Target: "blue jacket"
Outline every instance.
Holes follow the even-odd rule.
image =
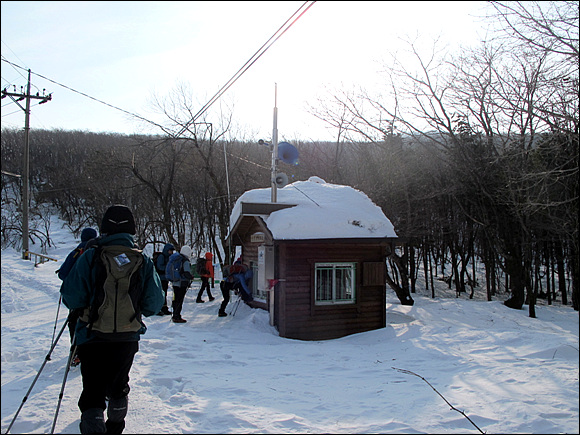
[[[60,290],[63,302],[67,308],[74,310],[89,307],[94,296],[93,285],[96,278],[96,268],[90,269],[96,249],[87,249],[75,263],[67,277],[63,282]],[[148,256],[144,255],[144,261],[141,270],[141,279],[144,286],[140,309],[142,315],[146,317],[156,314],[160,311],[165,299],[158,273],[155,272],[153,262]],[[119,245],[130,247],[135,247],[133,236],[127,233],[119,233],[101,238],[96,246]],[[76,326],[75,337],[75,344],[81,345],[89,341],[105,341],[87,330],[87,323],[79,319]],[[124,341],[139,341],[140,335],[145,333],[146,327],[143,323],[143,327],[130,338]]]
[[[157,263],[156,265],[159,270],[161,270],[165,271],[168,260],[170,255],[169,252],[171,250],[175,250],[175,248],[173,244],[170,243],[166,243],[162,251],[162,255],[159,255],[157,259]],[[159,274],[160,279],[163,281],[168,281],[164,272],[163,274]]]
[[[193,281],[193,276],[191,273],[191,265],[189,259],[185,256],[178,252],[176,252],[169,257],[169,261],[173,262],[180,257],[182,257],[182,266],[180,276],[180,280],[172,281],[172,287],[183,287],[188,288],[191,284],[192,279]]]
[[[81,250],[85,248],[87,242],[93,238],[97,237],[97,232],[92,228],[84,228],[81,234],[81,242],[74,250],[70,252],[61,266],[58,271],[58,277],[63,281],[69,273],[73,266],[75,262],[81,254]]]

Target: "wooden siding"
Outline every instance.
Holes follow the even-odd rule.
[[[258,247],[265,244],[274,246],[275,264],[274,274],[279,281],[270,295],[274,295],[273,313],[270,313],[281,337],[305,340],[324,340],[386,327],[386,288],[385,284],[386,260],[386,252],[393,240],[377,239],[290,240],[286,241],[273,240],[262,219],[257,216],[244,216],[238,221],[237,230],[233,234],[234,244],[242,246],[242,259],[245,264],[250,264],[258,261]],[[356,285],[355,302],[351,304],[316,305],[314,291],[315,267],[316,262],[351,262],[356,264]],[[251,242],[251,235],[257,232],[263,232],[266,236],[265,242]]]
[[[275,318],[280,335],[284,337],[308,340],[320,340],[334,338],[380,328],[386,326],[385,303],[386,290],[384,281],[380,284],[375,281],[380,274],[378,264],[385,264],[385,245],[363,243],[330,243],[319,242],[311,243],[307,241],[286,243],[277,241],[278,251],[279,277],[284,280],[277,285],[275,293],[275,305],[278,309]],[[356,262],[356,283],[355,304],[315,305],[314,280],[315,266],[316,262]],[[366,285],[364,267],[366,263],[371,264],[370,269],[371,285]]]
[[[382,262],[365,262],[362,264],[363,280],[362,284],[366,286],[377,285],[383,285],[386,280],[386,264],[383,260]]]

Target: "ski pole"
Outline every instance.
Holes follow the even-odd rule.
[[[50,434],[53,434],[57,420],[58,414],[63,397],[64,393],[65,386],[68,374],[70,370],[70,367],[76,353],[77,348],[76,344],[70,351],[69,356],[66,367],[63,381],[55,414]],[[74,337],[73,340],[74,343]]]
[[[50,359],[50,356],[55,347],[64,331],[69,321],[68,317],[63,325],[63,326],[58,335],[56,339],[52,345],[32,383],[22,401],[5,434],[8,434],[24,404],[28,398],[29,395],[33,388],[43,369],[46,364]]]
[[[59,299],[57,310],[55,321],[55,325],[54,326],[52,339],[51,343],[53,342],[56,331],[56,326],[58,322],[58,319],[59,313],[62,297],[60,294]]]
[[[237,307],[237,304],[239,304],[241,296],[238,296],[238,298],[233,304],[229,314],[232,316]]]
[[[235,316],[235,312],[236,313],[242,299],[241,295],[240,297],[239,295],[238,299],[235,304],[232,310],[230,313],[233,316]],[[233,315],[232,313],[233,312]]]

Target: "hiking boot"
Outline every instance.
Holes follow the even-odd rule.
[[[212,301],[216,298],[214,297],[210,296],[209,299],[209,301]]]
[[[186,323],[187,321],[185,319],[181,318],[172,318],[172,322],[175,323]]]
[[[116,399],[110,399],[107,407],[107,419],[105,423],[107,429],[106,434],[122,434],[125,427],[125,418],[127,414],[128,408],[128,396],[124,396]]]
[[[156,314],[159,316],[167,315],[171,315],[172,313],[168,308],[167,306],[163,306],[160,312]]]
[[[206,301],[199,299],[198,300],[197,298],[196,303],[203,303]]]
[[[106,433],[107,429],[104,419],[104,410],[99,408],[91,408],[82,412],[79,426],[81,434],[85,434]]]
[[[221,312],[223,311],[219,311],[218,314],[219,317],[226,317],[227,315],[227,313],[225,311]]]

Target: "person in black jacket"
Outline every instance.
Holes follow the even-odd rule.
[[[85,252],[76,262],[61,287],[62,300],[69,309],[81,311],[75,330],[75,344],[81,361],[82,389],[78,404],[81,413],[80,434],[107,433],[123,433],[128,407],[129,375],[135,355],[139,349],[140,335],[145,333],[147,329],[141,318],[157,314],[163,305],[163,293],[159,276],[155,271],[153,261],[136,247],[134,240],[136,230],[134,217],[130,209],[123,205],[115,205],[108,208],[103,217],[100,229],[101,235],[96,244]],[[111,285],[121,287],[118,300],[106,295],[108,304],[96,302],[106,292],[112,292]],[[129,296],[127,285],[138,285],[130,292],[135,299],[126,300]],[[123,272],[131,274],[122,276]]]
[[[157,315],[171,315],[172,313],[169,309],[167,303],[167,296],[169,281],[165,274],[165,270],[170,256],[174,253],[175,249],[174,245],[170,243],[166,243],[161,253],[158,257],[155,265],[159,275],[165,297],[163,306],[161,310]]]
[[[75,249],[69,253],[62,265],[57,271],[58,273],[58,277],[63,281],[68,275],[77,260],[82,254],[88,242],[97,237],[97,232],[94,228],[88,227],[81,232],[81,241]],[[71,349],[73,345],[75,329],[79,314],[76,310],[69,310],[68,321],[68,326],[71,342]],[[75,355],[71,364],[73,366],[77,366],[80,362],[79,357]]]

